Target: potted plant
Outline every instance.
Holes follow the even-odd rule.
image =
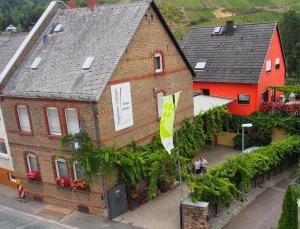
[[[80,180],[75,180],[71,181],[71,186],[73,191],[78,191],[76,190],[85,191],[89,191],[89,184],[86,180],[82,179]]]
[[[70,187],[71,183],[69,178],[56,178],[56,183],[58,187],[66,188]]]
[[[32,183],[39,183],[41,180],[40,173],[38,172],[30,172],[26,174],[26,176],[29,182]]]

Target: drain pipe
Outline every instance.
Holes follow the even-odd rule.
[[[96,143],[97,147],[100,148],[101,148],[100,139],[100,133],[98,117],[98,113],[97,102],[91,102],[91,105],[93,113],[93,117],[95,129]],[[101,176],[101,182],[100,180],[102,190],[103,194],[102,192],[101,200],[104,200],[105,206],[106,209],[107,207],[107,200],[105,192],[104,176]]]

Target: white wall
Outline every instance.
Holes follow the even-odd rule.
[[[0,141],[2,142],[4,141],[6,146],[7,154],[4,154],[0,152],[0,168],[3,168],[12,171],[14,171],[14,169],[11,157],[9,145],[4,122],[3,117],[1,106],[0,107]]]

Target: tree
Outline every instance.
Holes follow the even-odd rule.
[[[278,229],[298,229],[298,207],[296,198],[292,190],[291,186],[289,186],[286,192],[283,202],[282,209],[282,213],[280,218],[279,223]]]
[[[300,71],[300,68],[298,63],[300,62],[300,52],[299,50],[295,50],[298,43],[300,46],[300,15],[293,10],[290,10],[285,13],[284,14],[279,26],[281,34],[281,37],[287,63],[287,70],[289,74],[289,75],[293,75]]]

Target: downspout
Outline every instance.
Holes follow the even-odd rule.
[[[98,148],[101,148],[100,139],[100,133],[98,117],[98,113],[97,102],[91,102],[91,104],[93,115],[94,124],[95,128],[96,144]],[[101,176],[101,184],[102,192],[103,192],[101,196],[101,200],[104,200],[105,206],[106,209],[107,207],[107,200],[105,192],[104,177],[105,176]]]

